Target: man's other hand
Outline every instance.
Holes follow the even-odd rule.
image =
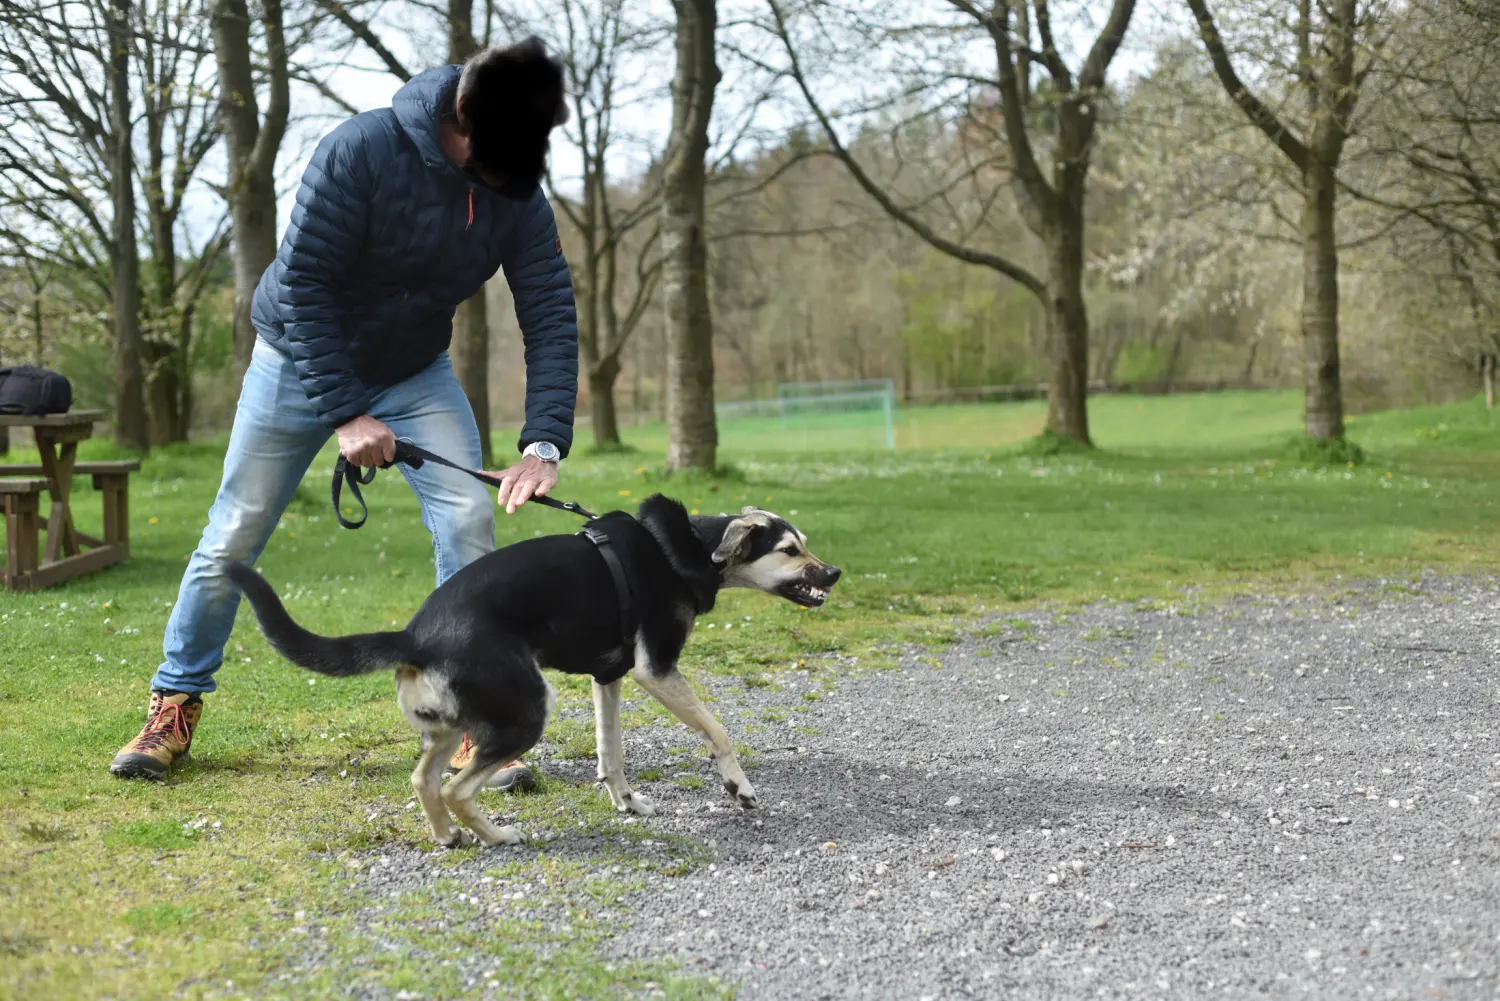
[[[392,430],[382,422],[368,415],[361,415],[338,427],[336,433],[341,455],[352,464],[368,468],[378,467],[393,460],[395,455],[396,438]]]
[[[502,481],[498,494],[498,504],[504,506],[507,514],[513,514],[533,496],[545,496],[558,482],[558,468],[556,463],[544,461],[534,456],[526,456],[518,463],[498,473],[490,474],[501,477]]]

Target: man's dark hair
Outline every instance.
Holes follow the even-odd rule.
[[[469,138],[471,159],[484,173],[505,179],[507,184],[539,182],[544,174],[550,130],[568,120],[562,65],[548,55],[540,39],[532,37],[510,46],[489,48],[471,57],[464,66],[458,85],[457,101],[461,103],[460,123]]]

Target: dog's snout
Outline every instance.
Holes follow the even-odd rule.
[[[824,568],[824,573],[827,585],[831,587],[841,578],[842,572],[840,568],[827,564]]]

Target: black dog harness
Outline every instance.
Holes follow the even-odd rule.
[[[331,488],[331,497],[335,515],[340,525],[348,530],[363,527],[368,518],[368,508],[359,486],[371,484],[379,469],[402,463],[416,470],[429,461],[464,473],[488,485],[498,487],[502,485],[502,478],[462,466],[404,439],[396,441],[394,458],[380,466],[366,469],[351,463],[341,455],[335,464]],[[618,602],[623,644],[628,650],[634,647],[637,625],[634,614],[629,581],[621,561],[606,533],[599,527],[591,524],[586,526],[578,533],[593,543],[609,569]],[[599,517],[575,502],[560,501],[544,495],[533,495],[530,501],[579,515],[593,521]],[[341,505],[342,488],[346,484],[362,512],[359,521],[351,521],[344,517]]]

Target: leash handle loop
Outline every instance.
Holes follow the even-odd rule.
[[[368,507],[359,488],[361,484],[367,485],[373,481],[377,470],[373,467],[367,470],[350,463],[341,455],[335,465],[331,489],[331,497],[335,515],[340,525],[347,529],[357,529],[363,526],[368,518]],[[344,516],[341,504],[341,489],[346,482],[351,494],[362,510],[358,521],[351,521]]]

